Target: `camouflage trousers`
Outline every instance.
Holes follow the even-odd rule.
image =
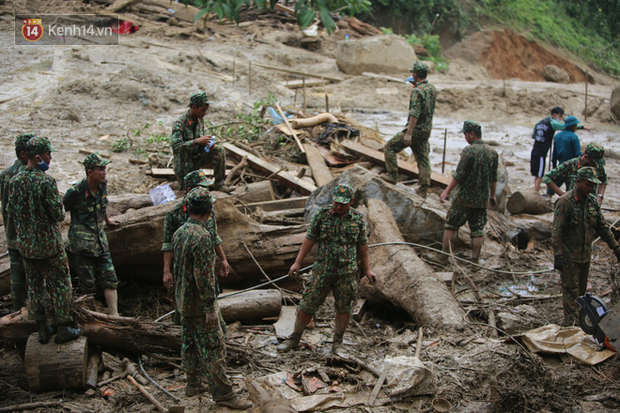
[[[11,297],[14,310],[18,310],[26,304],[27,290],[27,285],[23,262],[20,252],[16,249],[8,249],[9,258],[10,260],[11,282]]]
[[[307,314],[315,314],[331,290],[334,296],[336,313],[351,313],[351,302],[355,299],[357,290],[357,273],[341,274],[336,271],[326,273],[314,273],[309,283],[305,287],[302,299],[299,308]]]
[[[206,164],[213,163],[215,185],[222,184],[225,178],[226,166],[226,159],[225,150],[222,145],[216,144],[211,149],[209,152],[200,151],[198,156],[193,158],[188,162],[180,165],[176,164],[173,165],[175,174],[179,183],[180,189],[185,189],[184,182],[184,177],[188,174],[201,168]]]
[[[28,287],[28,304],[29,318],[39,321],[43,321],[46,319],[45,312],[45,294],[49,294],[52,317],[57,324],[70,323],[72,320],[72,286],[69,271],[69,267],[66,253],[63,248],[61,252],[54,256],[42,259],[35,259],[23,258],[24,266]]]
[[[182,338],[181,353],[183,366],[186,372],[195,372],[203,370],[209,384],[213,400],[218,401],[230,399],[234,394],[231,381],[226,375],[225,362],[226,352],[223,333],[220,324],[212,328],[205,327],[205,316],[199,317],[182,317]]]
[[[486,208],[473,208],[456,205],[451,205],[448,212],[444,228],[451,229],[456,231],[467,222],[469,222],[471,237],[484,237],[484,227],[487,221],[487,212]]]
[[[412,143],[410,147],[415,158],[419,172],[418,182],[420,186],[431,186],[431,167],[429,157],[430,148],[429,141],[430,133],[428,136],[418,137],[412,135]],[[396,154],[407,147],[404,143],[404,136],[406,131],[405,130],[398,133],[387,142],[384,148],[384,153],[386,169],[390,174],[398,173],[397,158]]]
[[[567,262],[563,271],[561,271],[562,292],[563,296],[564,321],[567,326],[575,324],[578,319],[578,314],[581,307],[574,301],[580,296],[585,294],[587,287],[590,266],[590,262],[584,263]]]
[[[97,257],[81,255],[83,254],[72,254],[73,263],[79,280],[80,293],[87,294],[95,293],[98,286],[101,289],[117,289],[118,284],[118,280],[110,253],[104,253]]]

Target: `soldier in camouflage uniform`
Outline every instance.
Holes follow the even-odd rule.
[[[15,150],[17,158],[12,166],[5,169],[0,173],[0,194],[2,202],[2,214],[9,257],[10,261],[11,279],[11,299],[14,310],[19,311],[25,304],[27,287],[25,274],[23,266],[23,261],[17,245],[17,237],[15,228],[14,219],[8,215],[9,183],[12,177],[24,170],[26,166],[28,158],[26,151],[27,142],[35,135],[31,133],[27,133],[18,136],[15,141]]]
[[[117,300],[117,292],[118,280],[109,250],[107,238],[104,228],[104,222],[112,226],[121,225],[116,221],[110,219],[107,213],[107,206],[109,202],[107,195],[106,166],[110,161],[104,160],[100,154],[94,153],[85,158],[83,162],[86,173],[86,178],[71,186],[64,195],[63,202],[65,209],[71,213],[71,223],[68,240],[68,249],[72,254],[73,263],[79,279],[80,291],[85,294],[95,293],[98,286],[103,292],[110,315],[118,315]]]
[[[440,201],[443,202],[450,197],[451,192],[456,188],[456,192],[453,198],[447,215],[443,239],[442,250],[449,253],[451,243],[460,227],[469,221],[472,240],[472,262],[478,263],[484,235],[483,230],[487,220],[486,208],[488,204],[494,208],[497,202],[495,194],[497,177],[498,155],[496,151],[482,141],[481,125],[473,121],[465,121],[463,128],[459,133],[464,133],[465,138],[469,145],[464,149],[452,179],[448,186],[440,196]],[[474,266],[474,272],[478,267]]]
[[[331,290],[334,296],[336,310],[334,336],[332,344],[332,354],[336,354],[343,341],[343,337],[350,318],[351,302],[355,298],[357,287],[358,259],[360,259],[363,273],[373,285],[376,281],[376,276],[369,266],[368,242],[364,215],[352,209],[354,191],[351,186],[341,184],[334,187],[333,204],[319,209],[312,218],[307,232],[295,262],[289,270],[289,276],[298,272],[304,259],[316,243],[318,243],[312,278],[305,290],[299,307],[292,336],[277,348],[282,351],[287,351],[299,345],[303,331]]]
[[[164,223],[163,243],[162,249],[164,260],[164,267],[163,284],[168,289],[172,289],[176,283],[174,282],[172,268],[173,261],[172,238],[174,234],[189,218],[189,214],[185,200],[184,198],[171,210],[166,213]],[[214,242],[216,255],[220,258],[221,263],[220,276],[227,277],[230,269],[226,256],[221,246],[222,240],[217,233],[217,225],[214,212],[209,217],[207,224],[207,229],[212,236]],[[184,179],[185,188],[187,192],[198,186],[208,187],[213,183],[206,176],[202,170],[198,170],[189,173]],[[177,312],[175,315],[175,322],[180,323]],[[216,292],[219,292],[219,286],[216,279]],[[222,317],[221,321],[223,329],[225,330],[225,324]]]
[[[426,196],[427,189],[431,184],[431,169],[429,157],[430,148],[429,143],[436,98],[436,88],[427,81],[428,66],[420,62],[416,62],[411,70],[415,83],[410,99],[408,122],[405,129],[397,134],[387,142],[384,148],[385,163],[388,174],[384,179],[389,182],[396,183],[398,179],[397,153],[410,146],[418,166],[419,172],[419,187],[417,191],[419,195]]]
[[[214,239],[206,225],[211,214],[214,200],[206,188],[198,186],[187,195],[186,201],[189,212],[189,219],[174,235],[172,241],[175,260],[174,271],[174,278],[178,283],[176,290],[176,297],[182,322],[182,359],[188,382],[185,395],[192,396],[201,392],[199,372],[204,367],[214,401],[219,405],[239,409],[249,409],[252,404],[236,395],[225,370],[225,350],[224,339],[218,315],[218,308],[214,269],[215,258]]]
[[[44,298],[47,292],[50,297],[50,305],[53,319],[58,325],[58,332],[55,341],[61,343],[77,338],[80,334],[80,328],[71,328],[72,318],[72,288],[67,257],[61,235],[59,222],[63,221],[65,216],[55,179],[45,174],[52,159],[50,141],[44,137],[34,137],[27,143],[28,162],[25,170],[13,177],[9,185],[8,213],[14,218],[17,235],[17,245],[23,258],[28,288],[28,305],[29,317],[37,321],[39,332],[39,341],[43,344],[47,343],[53,331],[46,321]]]
[[[557,200],[555,206],[552,240],[555,255],[554,266],[561,274],[564,315],[564,324],[569,326],[575,323],[579,308],[574,299],[586,293],[592,250],[592,243],[596,235],[600,236],[614,252],[616,256],[620,261],[620,248],[602,214],[596,199],[591,193],[595,185],[600,185],[601,181],[597,177],[597,170],[592,167],[583,167],[578,170],[576,185]]]
[[[188,173],[199,169],[204,165],[212,162],[214,166],[214,179],[213,190],[219,190],[230,192],[231,188],[223,185],[226,170],[225,163],[226,158],[223,146],[219,144],[213,144],[215,137],[205,134],[205,128],[203,119],[209,107],[210,102],[205,92],[201,91],[192,95],[190,99],[190,109],[174,122],[171,138],[171,147],[174,155],[173,168],[181,189],[184,189],[184,178]]]
[[[594,188],[599,206],[602,202],[608,181],[605,169],[604,149],[599,143],[591,143],[586,146],[585,153],[578,158],[574,158],[563,163],[558,166],[544,176],[542,182],[547,184],[548,188],[561,197],[564,193],[555,182],[565,182],[568,190],[573,189],[576,184],[577,171],[582,167],[587,166],[596,168],[597,172],[597,179],[602,182]]]

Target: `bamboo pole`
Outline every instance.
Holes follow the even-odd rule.
[[[252,94],[252,64],[253,63],[249,62],[249,94],[250,98]]]
[[[305,110],[307,106],[306,105],[306,88],[305,77],[302,78],[303,92],[303,109]]]
[[[445,171],[445,161],[446,157],[447,141],[447,128],[445,129],[444,138],[443,154],[442,163],[442,175]]]
[[[136,386],[141,393],[159,410],[163,412],[167,412],[167,409],[148,392],[143,386],[136,382],[134,378],[130,375],[127,375],[127,379],[135,386]]]
[[[278,110],[283,118],[285,122],[292,134],[295,140],[301,151],[301,152],[305,154],[305,150],[298,137],[296,133],[290,124],[279,104],[276,102],[275,104]]]

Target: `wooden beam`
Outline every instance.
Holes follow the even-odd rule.
[[[385,166],[384,154],[376,150],[370,148],[360,143],[348,140],[344,140],[339,143],[353,154],[369,161],[376,165]],[[399,173],[416,178],[419,176],[419,171],[416,165],[410,163],[399,159],[398,164]],[[431,180],[432,184],[437,185],[443,188],[447,187],[451,180],[451,178],[435,173],[431,173]]]
[[[276,102],[275,104],[279,112],[283,119],[293,136],[297,144],[301,151],[301,152],[305,154],[305,150],[302,144],[295,131],[289,122],[285,114],[278,103]]]
[[[303,88],[304,84],[303,80],[291,80],[293,81],[288,81],[285,85],[287,88],[292,89],[298,89]],[[320,80],[306,80],[305,82],[305,86],[307,87],[311,87],[324,85],[325,82],[324,82]]]
[[[244,212],[249,210],[253,212],[258,208],[262,208],[264,212],[273,211],[278,211],[291,209],[304,208],[308,197],[307,196],[303,197],[297,197],[271,201],[260,202],[238,205],[237,206],[240,212]]]
[[[272,70],[293,74],[301,76],[323,79],[327,81],[334,82],[340,82],[343,80],[338,78],[330,77],[323,75],[309,73],[288,69],[271,66],[259,64],[254,62],[253,65],[259,67]]]
[[[306,143],[304,146],[306,154],[306,159],[312,171],[313,177],[317,186],[320,187],[332,181],[334,178],[325,162],[325,160],[319,149],[310,143]]]
[[[285,171],[279,171],[280,168],[241,149],[230,143],[227,142],[222,144],[231,156],[237,160],[239,160],[246,156],[250,165],[255,169],[266,176],[274,174],[273,178],[277,179],[280,183],[288,188],[292,189],[303,195],[310,195],[317,187]]]

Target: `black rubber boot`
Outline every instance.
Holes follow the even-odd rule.
[[[281,344],[276,347],[280,351],[288,351],[298,346],[299,345],[302,334],[300,333],[293,333],[290,337],[290,338],[285,341]]]
[[[51,336],[54,332],[53,328],[48,325],[45,321],[37,321],[38,330],[39,334],[39,342],[42,344],[46,344],[48,343]]]
[[[58,344],[64,343],[78,338],[81,334],[80,328],[74,328],[67,324],[63,324],[58,326],[58,332],[54,341]]]

